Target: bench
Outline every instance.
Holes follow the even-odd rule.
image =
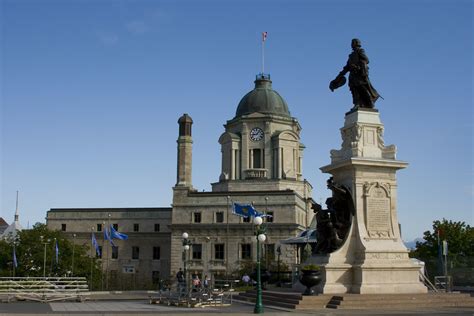
[[[0,297],[7,302],[14,300],[26,300],[43,302],[47,302],[67,300],[71,300],[71,299],[82,302],[89,295],[89,291],[87,281],[85,277],[14,277],[10,278],[6,277],[0,277]]]

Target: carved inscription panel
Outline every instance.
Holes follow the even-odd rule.
[[[377,183],[376,185],[371,185],[366,195],[366,224],[369,237],[378,238],[389,238],[391,235],[391,227],[390,198],[383,187]]]
[[[388,198],[377,198],[367,197],[367,226],[368,230],[390,230],[390,202]]]

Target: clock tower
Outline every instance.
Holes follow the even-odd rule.
[[[304,145],[300,141],[300,135],[301,127],[296,118],[291,117],[287,103],[272,87],[272,82],[268,74],[261,74],[256,77],[255,88],[244,96],[238,105],[235,117],[224,125],[225,131],[219,139],[222,155],[222,169],[219,182],[213,184],[213,191],[246,191],[269,190],[282,190],[291,189],[304,196],[305,185],[302,176],[302,162]]]

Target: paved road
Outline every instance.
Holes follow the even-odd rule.
[[[118,315],[122,316],[129,315],[172,315],[176,316],[180,315],[207,316],[210,314],[222,313],[228,315],[248,315],[253,314],[253,305],[235,303],[231,306],[223,307],[187,308],[158,305],[151,305],[146,301],[135,301],[89,301],[80,303],[72,302],[58,302],[46,304],[45,303],[23,302],[0,303],[0,316],[7,315],[21,316],[44,315],[52,315],[56,316],[69,315],[88,315],[114,316]],[[325,309],[309,311],[285,311],[268,308],[265,308],[265,314],[286,316],[309,315],[334,316],[345,315],[387,315],[396,316],[419,315],[434,316],[465,315],[474,316],[474,309],[458,308],[448,308],[432,310],[423,309],[402,311],[362,310],[329,310]]]

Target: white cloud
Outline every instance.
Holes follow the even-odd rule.
[[[128,31],[134,34],[142,34],[148,31],[149,29],[147,25],[146,25],[144,21],[136,20],[137,21],[132,21],[126,24],[126,27]]]
[[[98,31],[97,34],[98,37],[101,42],[105,45],[116,45],[119,40],[119,39],[118,35],[112,32]]]

